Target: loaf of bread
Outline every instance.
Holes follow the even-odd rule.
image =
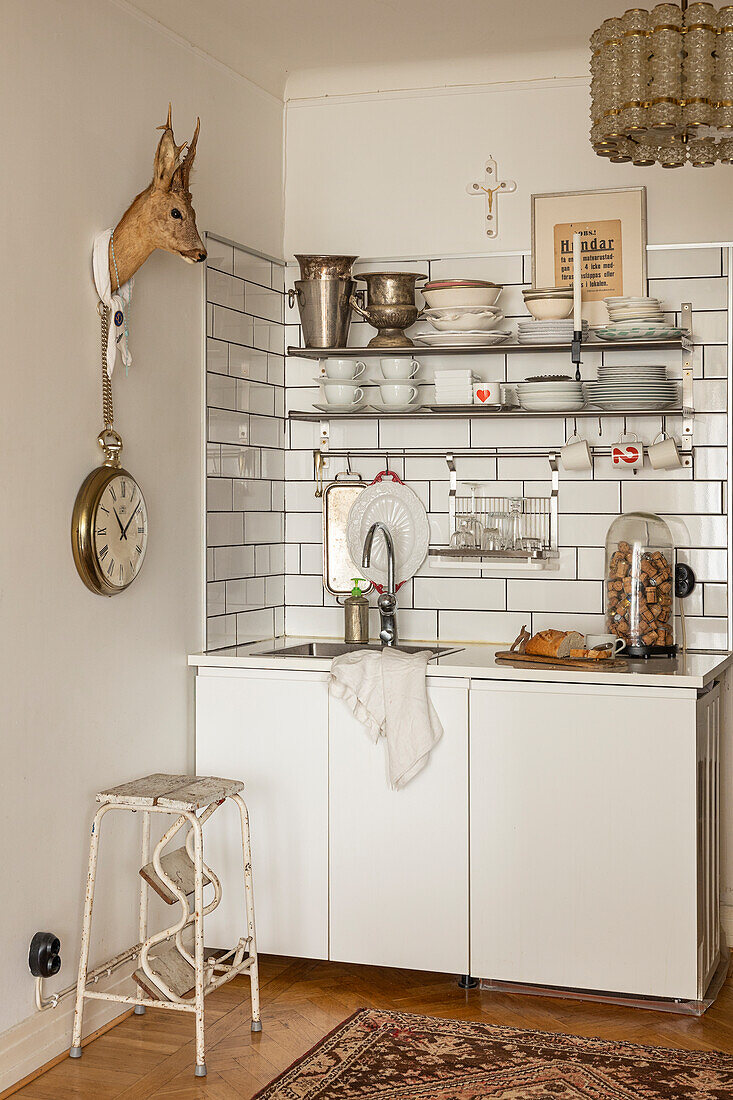
[[[524,653],[531,655],[561,658],[568,657],[573,649],[577,650],[582,648],[584,640],[582,635],[575,631],[564,631],[553,629],[547,629],[536,634],[526,642]]]

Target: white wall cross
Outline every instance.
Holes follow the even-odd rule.
[[[516,180],[499,180],[497,166],[495,160],[490,157],[485,163],[485,174],[483,183],[479,181],[473,181],[466,185],[467,193],[473,195],[484,195],[487,203],[486,224],[486,234],[492,238],[498,236],[498,195],[517,191]]]

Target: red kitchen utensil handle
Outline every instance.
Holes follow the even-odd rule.
[[[404,485],[404,482],[397,473],[389,469],[385,469],[376,476],[371,484],[375,484],[381,482],[387,478],[391,479],[393,481]]]

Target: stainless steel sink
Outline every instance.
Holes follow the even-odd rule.
[[[376,644],[364,645],[323,641],[325,642],[308,642],[260,652],[256,656],[271,656],[297,658],[307,657],[322,658],[331,658],[348,653],[366,649],[376,651],[383,649],[382,645]],[[436,647],[398,644],[395,648],[407,653],[413,653],[427,651],[431,654],[430,660],[452,653],[458,652],[460,648]]]

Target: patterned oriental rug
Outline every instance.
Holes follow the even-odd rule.
[[[254,1100],[438,1100],[680,1100],[730,1100],[733,1095],[733,1057],[717,1052],[693,1052],[578,1037],[364,1008],[354,1014],[260,1092]]]

